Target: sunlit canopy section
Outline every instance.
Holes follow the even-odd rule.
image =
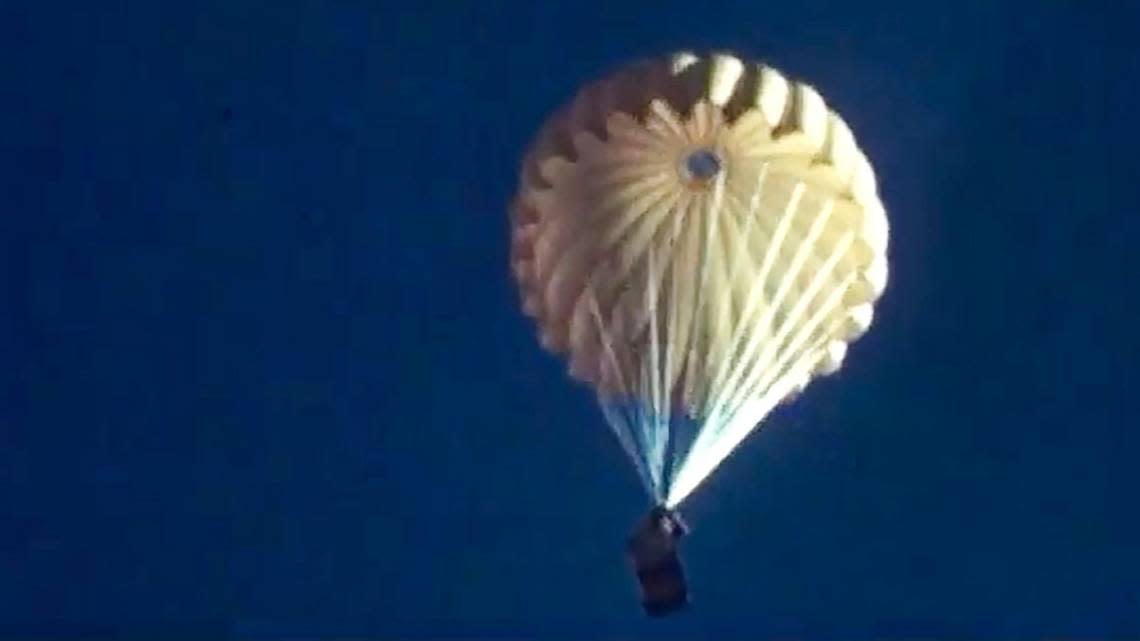
[[[866,332],[887,279],[887,221],[871,167],[846,125],[809,86],[788,81],[774,69],[726,55],[680,55],[636,64],[584,89],[543,127],[524,160],[519,191],[512,209],[512,268],[520,288],[523,311],[536,320],[542,345],[566,356],[572,376],[593,386],[604,413],[654,501],[675,507],[779,404],[802,390],[814,377],[838,370],[849,342]]]

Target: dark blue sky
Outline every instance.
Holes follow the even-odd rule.
[[[0,636],[371,637],[999,638],[1140,636],[1140,432],[1136,425],[1137,201],[1137,19],[1103,2],[790,3],[530,2],[38,2],[11,0],[0,7],[0,289]],[[754,435],[685,506],[695,532],[683,548],[696,600],[690,613],[662,623],[643,620],[622,551],[623,539],[645,506],[636,479],[585,390],[566,381],[561,364],[539,350],[508,278],[505,205],[515,187],[517,158],[540,121],[579,85],[629,58],[681,48],[732,48],[815,84],[850,123],[877,168],[892,224],[892,280],[871,333],[855,346],[841,375],[818,384]]]

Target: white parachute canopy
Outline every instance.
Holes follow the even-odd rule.
[[[635,64],[587,88],[546,124],[524,160],[519,192],[512,210],[512,268],[521,290],[523,310],[536,320],[544,347],[567,356],[571,375],[594,386],[604,413],[654,501],[673,508],[688,496],[776,406],[803,389],[813,377],[839,369],[849,343],[866,331],[887,279],[887,222],[872,169],[845,124],[808,85],[788,82],[772,68],[720,54],[703,59],[680,53],[669,59]]]

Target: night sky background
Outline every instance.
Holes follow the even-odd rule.
[[[429,2],[345,1],[47,2],[7,0],[0,16],[0,636],[499,638],[931,638],[1140,637],[1140,431],[1136,422],[1138,170],[1138,14],[1124,2],[771,3],[767,2]],[[772,417],[683,506],[694,531],[683,548],[695,601],[689,613],[664,621],[645,620],[623,552],[624,538],[647,506],[635,476],[585,389],[568,382],[562,363],[540,351],[507,272],[506,205],[516,185],[518,158],[541,121],[579,86],[629,59],[682,48],[731,48],[814,84],[850,124],[876,168],[892,225],[892,279],[871,332],[853,347],[845,368]]]

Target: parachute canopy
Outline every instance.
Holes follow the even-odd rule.
[[[535,319],[543,347],[566,356],[571,375],[595,388],[601,408],[655,503],[676,507],[776,406],[802,390],[813,377],[838,370],[850,342],[868,330],[874,304],[886,285],[888,225],[871,166],[846,125],[810,86],[790,81],[770,67],[721,54],[703,58],[683,53],[632,65],[584,89],[543,126],[523,160],[519,189],[512,207],[512,267],[525,313]]]

